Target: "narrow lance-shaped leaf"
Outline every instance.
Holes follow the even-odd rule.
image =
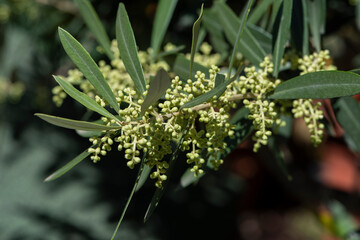
[[[112,107],[118,112],[120,109],[113,93],[96,63],[94,61],[89,54],[76,39],[72,37],[70,33],[59,27],[59,33],[60,39],[65,50],[68,55],[77,66],[87,79],[94,87],[99,93],[110,105]]]
[[[157,102],[170,86],[171,82],[170,78],[168,74],[165,70],[161,68],[157,73],[155,77],[150,84],[147,95],[146,96],[142,105],[141,106],[141,113],[144,114],[147,109],[152,105]]]
[[[192,184],[197,182],[202,177],[205,175],[205,172],[204,172],[196,177],[193,172],[192,172],[190,168],[188,168],[181,177],[180,182],[181,187],[185,188]]]
[[[344,97],[337,100],[334,105],[334,109],[336,114],[336,118],[341,126],[345,131],[347,136],[349,136],[355,145],[357,151],[360,152],[360,120],[359,122],[360,116],[360,106],[359,104],[354,98],[350,97]]]
[[[151,170],[151,168],[147,165],[145,165],[140,177],[139,181],[136,188],[135,192],[139,191],[145,183],[146,181],[149,177]]]
[[[84,18],[85,22],[89,28],[95,36],[97,40],[103,48],[107,56],[111,59],[115,58],[114,57],[110,47],[110,41],[108,36],[98,16],[93,7],[89,1],[90,0],[75,0],[75,2],[78,6],[82,16]]]
[[[268,0],[266,1],[261,1],[253,10],[249,17],[248,23],[255,24],[257,23],[266,12],[271,4],[272,4],[274,0]]]
[[[309,0],[307,0],[308,12],[308,17],[310,29],[313,39],[314,44],[317,52],[321,50],[321,39],[322,21],[323,11],[326,11],[326,9],[322,9],[322,0],[313,1]]]
[[[278,14],[279,9],[283,1],[284,0],[274,0],[273,6],[272,7],[272,11],[270,21],[270,25],[269,23],[267,31],[268,30],[270,33],[273,29],[273,28],[276,18]]]
[[[235,46],[237,36],[236,34],[240,28],[240,21],[236,14],[232,10],[231,8],[224,3],[219,1],[220,2],[215,2],[214,7],[216,10],[218,19],[222,26],[226,37],[233,46]],[[266,53],[259,43],[247,28],[245,28],[244,33],[240,41],[239,47],[238,51],[243,54],[243,56],[257,66],[262,61],[266,55]]]
[[[143,70],[140,62],[136,45],[134,34],[126,11],[124,4],[120,2],[117,14],[116,25],[116,36],[121,57],[127,71],[134,82],[136,88],[138,92],[141,96],[146,89],[146,83]]]
[[[118,119],[104,108],[100,106],[97,102],[82,92],[78,90],[69,83],[58,76],[53,76],[54,78],[57,82],[64,90],[68,95],[77,101],[84,106],[91,110],[111,119],[118,121]]]
[[[204,10],[203,18],[202,22],[206,30],[209,34],[209,40],[211,44],[211,45],[215,50],[216,52],[220,53],[222,57],[221,58],[219,62],[221,62],[225,60],[228,54],[228,50],[229,46],[224,37],[222,25],[221,24],[218,20],[216,9],[212,8]]]
[[[122,127],[120,126],[109,126],[83,121],[74,120],[55,116],[45,114],[37,113],[34,115],[37,116],[47,122],[54,125],[70,129],[87,131],[106,130],[118,129]]]
[[[253,0],[249,0],[247,5],[245,9],[247,9],[244,11],[246,11],[242,18],[242,19],[236,38],[233,50],[230,62],[229,70],[228,72],[227,79],[230,79],[231,77],[231,72],[234,65],[236,59],[236,55],[239,47],[240,46],[240,42],[244,29],[246,26],[247,19],[253,2]]]
[[[282,5],[280,7],[274,28],[273,35],[274,44],[273,51],[273,62],[274,66],[273,75],[275,77],[277,77],[279,72],[282,58],[283,57],[287,41],[289,36],[290,30],[292,11],[292,7],[293,1],[283,1]]]
[[[195,55],[198,38],[200,27],[201,22],[203,14],[203,4],[202,4],[199,17],[198,18],[193,25],[192,32],[192,42],[191,49],[190,66],[189,75],[189,79],[191,79],[193,78],[192,73],[193,64]]]
[[[116,236],[118,230],[121,224],[126,213],[128,207],[131,201],[136,190],[141,176],[144,169],[146,158],[145,160],[145,155],[142,160],[142,162],[139,168],[139,170],[133,187],[129,197],[126,204],[124,208],[121,216],[116,227],[112,236],[111,240],[114,240]]]
[[[85,151],[80,154],[61,168],[57,170],[49,176],[44,180],[45,182],[52,181],[60,177],[66,173],[78,164],[83,160],[90,155],[90,151],[89,153],[87,148]],[[92,148],[94,146],[93,144]]]
[[[267,54],[270,54],[272,51],[272,34],[266,31],[262,28],[252,24],[249,24],[248,22],[247,27],[248,29],[251,33],[258,41],[259,43]]]
[[[178,0],[160,0],[157,9],[154,22],[154,25],[151,36],[151,46],[153,50],[153,56],[157,56],[158,53],[162,42],[169,24],[174,11]]]
[[[354,95],[355,94],[360,93],[360,76],[356,74],[351,72],[339,71],[321,71],[317,72],[314,72],[301,75],[286,81],[276,87],[273,94],[268,97],[274,99],[318,99],[331,98]]]
[[[307,11],[306,0],[294,0],[293,3],[292,15],[291,26],[291,38],[294,43],[297,50],[301,51],[303,55],[308,55],[308,28]]]

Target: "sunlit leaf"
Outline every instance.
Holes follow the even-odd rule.
[[[136,188],[135,192],[139,191],[149,177],[151,170],[151,168],[147,165],[145,165],[143,170],[142,172]]]
[[[261,19],[268,10],[269,6],[273,3],[274,0],[265,0],[267,1],[262,1],[256,5],[256,6],[252,11],[249,17],[248,22],[248,23],[255,24]]]
[[[103,48],[107,56],[111,59],[115,58],[114,57],[110,47],[110,41],[108,36],[98,16],[93,7],[89,1],[90,0],[74,0],[75,2],[78,6],[82,16],[83,17],[85,22],[100,44]]]
[[[215,2],[214,6],[217,12],[218,19],[222,26],[226,37],[233,46],[235,46],[237,35],[241,25],[240,21],[236,14],[232,10],[232,9],[223,2]],[[266,52],[264,50],[249,30],[246,27],[244,30],[243,36],[241,37],[238,51],[247,59],[256,65],[263,61],[264,57],[266,56]]]
[[[201,22],[203,14],[203,4],[202,4],[200,12],[198,19],[194,22],[192,30],[192,40],[190,58],[189,79],[192,79],[193,77],[192,72],[194,60],[198,38],[200,27]]]
[[[355,143],[356,149],[359,153],[360,151],[360,106],[359,104],[354,98],[350,97],[342,97],[337,100],[334,105],[334,108],[337,120],[341,126],[345,131],[347,136],[351,138],[351,140]]]
[[[157,73],[155,77],[151,82],[149,87],[148,92],[141,107],[141,113],[144,114],[147,109],[152,105],[157,102],[170,86],[171,82],[170,78],[168,74],[165,70],[161,68]]]
[[[219,85],[224,83],[225,79],[225,75],[221,74],[217,74],[215,78],[215,87],[219,86]]]
[[[320,51],[321,49],[321,35],[323,20],[323,12],[326,12],[326,8],[322,10],[323,6],[323,0],[311,1],[313,0],[307,0],[308,12],[308,17],[310,29],[313,39],[314,45],[316,49],[316,51]]]
[[[246,26],[247,19],[253,2],[253,0],[249,0],[248,3],[245,8],[245,13],[242,18],[240,26],[238,30],[234,45],[234,46],[230,61],[229,70],[227,77],[229,80],[231,77],[231,72],[235,62],[236,58],[237,51],[240,46],[241,42],[242,34],[243,36],[244,29]]]
[[[126,11],[124,4],[120,2],[117,14],[116,25],[116,37],[120,54],[126,69],[133,81],[138,92],[141,96],[146,89],[146,83],[143,70],[140,62],[136,45],[134,34]]]
[[[209,38],[211,45],[215,50],[216,52],[220,53],[222,57],[220,60],[220,62],[224,61],[228,54],[229,47],[224,37],[223,30],[221,23],[217,20],[217,14],[216,9],[212,8],[204,10],[203,19],[203,24],[206,30],[209,34]]]
[[[94,87],[99,93],[110,105],[112,107],[118,112],[120,109],[113,93],[96,63],[94,61],[89,54],[76,39],[72,37],[70,33],[59,27],[59,34],[61,42],[65,50],[68,55],[77,66],[87,79]]]
[[[71,129],[88,131],[105,130],[109,130],[122,128],[119,126],[108,126],[89,122],[83,121],[74,120],[45,114],[37,113],[34,115],[37,116],[47,122],[57,126]]]
[[[205,175],[205,172],[204,172],[196,177],[195,176],[193,171],[192,173],[190,168],[185,171],[180,180],[180,183],[181,187],[185,188],[190,185],[197,182],[202,177]]]
[[[273,52],[273,62],[274,66],[273,71],[273,76],[277,77],[280,69],[281,61],[283,57],[285,51],[286,43],[287,42],[290,35],[290,30],[292,11],[292,7],[293,1],[283,1],[278,12],[278,15],[274,26],[273,33],[273,39],[274,43]]]
[[[277,15],[280,7],[283,1],[284,0],[274,0],[272,7],[271,17],[270,20],[270,24],[268,25],[268,29],[267,29],[270,33],[273,29],[273,28],[276,18]]]
[[[158,53],[162,42],[169,24],[177,3],[179,1],[175,0],[160,0],[157,9],[154,22],[154,25],[151,36],[151,47],[153,50],[154,56],[157,56]]]
[[[96,112],[104,116],[115,120],[118,121],[118,119],[104,108],[100,106],[97,102],[88,96],[84,93],[78,90],[69,83],[58,76],[53,76],[54,78],[67,94],[74,99],[84,106],[91,110]]]
[[[66,173],[82,161],[92,153],[88,152],[88,149],[85,150],[85,151],[80,154],[61,168],[57,170],[49,176],[44,180],[45,182],[52,181],[60,177]]]
[[[298,76],[284,82],[278,86],[276,88],[273,94],[268,98],[275,99],[299,99],[303,98],[305,99],[309,98],[314,99],[333,98],[337,97],[348,96],[356,94],[360,92],[360,76],[356,74],[351,72],[339,71],[320,71],[318,72],[313,72]]]
[[[272,50],[272,34],[271,34],[260,27],[256,26],[257,25],[249,24],[248,22],[247,27],[248,29],[251,33],[258,41],[259,43],[267,54],[270,54]]]

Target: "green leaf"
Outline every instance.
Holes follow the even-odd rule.
[[[76,39],[71,36],[68,32],[61,28],[58,29],[61,42],[66,52],[71,59],[84,75],[87,79],[94,87],[99,93],[110,105],[112,107],[118,112],[120,109],[113,93],[96,63],[94,61],[89,54]]]
[[[251,24],[248,23],[247,26],[248,29],[251,33],[258,41],[259,43],[267,54],[270,54],[272,50],[272,38],[273,40],[272,34],[271,34],[263,29],[255,25]]]
[[[222,2],[215,2],[214,6],[217,12],[218,19],[222,26],[226,37],[233,46],[235,46],[237,36],[236,34],[240,28],[240,21],[236,15],[229,6]],[[259,43],[247,28],[245,28],[242,38],[241,37],[238,51],[243,54],[243,56],[254,64],[257,65],[262,62],[266,54],[266,53]]]
[[[219,23],[217,14],[216,9],[212,8],[210,9],[204,10],[203,19],[202,21],[204,26],[206,30],[209,34],[209,38],[211,45],[215,50],[216,52],[220,53],[222,57],[220,61],[221,62],[223,62],[226,58],[228,54],[228,45],[224,37],[222,25]]]
[[[262,1],[258,4],[256,6],[251,13],[248,20],[248,23],[255,24],[265,15],[268,10],[269,6],[275,1],[273,0],[264,0],[266,1]]]
[[[293,4],[291,26],[291,38],[295,45],[296,49],[302,52],[302,55],[308,55],[308,28],[307,11],[306,0],[294,0]]]
[[[83,17],[85,22],[89,28],[95,36],[97,40],[104,49],[105,52],[110,59],[113,59],[114,57],[110,47],[110,41],[108,36],[98,16],[90,2],[87,0],[75,0],[75,2],[78,6],[82,16]]]
[[[310,29],[315,47],[316,51],[320,51],[321,49],[321,34],[323,17],[322,17],[324,13],[322,12],[325,11],[326,13],[326,8],[322,10],[323,4],[322,0],[313,1],[311,0],[307,0],[308,12],[308,17]]]
[[[66,173],[74,167],[91,154],[90,151],[89,153],[87,148],[85,151],[80,154],[61,168],[57,170],[45,179],[44,182],[52,181],[60,177]],[[94,146],[93,144],[92,148]]]
[[[185,45],[181,45],[179,46],[178,46],[171,50],[164,52],[159,53],[159,54],[156,56],[160,59],[166,56],[172,55],[177,53],[182,50],[185,49]]]
[[[225,79],[225,75],[221,74],[217,74],[215,78],[215,87],[219,86],[220,84],[224,83]]]
[[[141,106],[141,114],[144,114],[147,109],[152,105],[157,102],[166,91],[171,85],[171,81],[169,76],[167,72],[163,69],[161,68],[157,73],[155,77],[150,84],[147,95],[146,96],[142,105]]]
[[[114,240],[116,236],[118,230],[122,222],[127,210],[130,203],[136,190],[140,179],[143,171],[144,170],[145,162],[145,156],[142,160],[142,162],[139,168],[138,174],[131,192],[126,204],[124,208],[121,216],[116,227],[112,236],[111,240]]]
[[[301,75],[286,81],[276,87],[274,93],[268,97],[274,99],[309,99],[307,98],[316,99],[333,98],[338,97],[347,96],[356,94],[360,92],[360,76],[356,74],[351,72],[339,71],[321,71],[317,72],[314,72]]]
[[[334,108],[337,120],[346,133],[351,139],[355,144],[356,148],[357,151],[360,152],[360,120],[359,122],[360,116],[360,106],[359,104],[354,98],[350,97],[342,97],[337,100],[334,105]]]
[[[273,29],[273,28],[276,18],[278,14],[279,9],[283,1],[284,0],[274,0],[273,6],[272,7],[272,11],[270,21],[270,25],[269,23],[267,31],[268,30],[270,33]]]
[[[231,72],[235,62],[236,58],[237,51],[240,46],[240,41],[243,33],[246,26],[247,19],[253,2],[253,0],[249,0],[247,5],[245,8],[245,14],[243,15],[241,23],[239,28],[237,34],[235,42],[234,47],[230,61],[230,64],[227,77],[229,80],[231,77]]]
[[[147,165],[145,165],[140,177],[137,187],[135,191],[136,192],[140,190],[143,185],[144,185],[150,174],[151,170],[151,168]]]
[[[281,61],[283,57],[286,45],[287,40],[288,41],[290,30],[292,11],[292,5],[293,1],[283,1],[282,5],[280,7],[276,21],[273,31],[273,38],[274,42],[273,53],[273,62],[274,66],[273,75],[275,77],[277,77],[280,70]]]
[[[116,36],[121,57],[127,71],[134,82],[136,88],[138,92],[141,96],[146,89],[146,83],[143,70],[140,62],[136,45],[134,34],[126,11],[124,4],[120,2],[117,14],[116,25]]]
[[[155,55],[156,57],[158,53],[162,42],[169,24],[174,11],[178,1],[176,0],[160,0],[157,9],[154,22],[154,25],[151,36],[151,47],[153,50],[154,57]]]
[[[188,124],[188,125],[185,129],[180,139],[177,144],[169,162],[169,167],[166,173],[166,174],[168,178],[166,181],[164,181],[161,188],[157,188],[154,194],[146,212],[144,218],[144,222],[146,222],[150,217],[153,213],[158,205],[160,200],[163,195],[166,188],[169,182],[169,178],[173,170],[176,161],[179,155],[180,150],[182,144],[184,140],[184,136],[185,136],[190,126],[190,124]]]
[[[71,129],[88,131],[105,130],[119,129],[122,126],[108,126],[89,122],[83,121],[74,120],[45,114],[37,113],[34,115],[37,116],[45,121],[49,123],[57,126]]]
[[[197,97],[187,102],[182,106],[181,105],[181,109],[193,107],[199,105],[208,101],[215,96],[220,97],[226,89],[227,85],[231,83],[231,80],[228,80],[220,84],[213,89],[205,93],[204,93]]]
[[[179,77],[182,80],[187,80],[189,75],[190,61],[183,55],[181,54],[176,57],[174,65],[173,70]],[[197,71],[202,71],[200,72],[204,73],[206,78],[209,78],[209,69],[206,67],[202,65],[195,62],[193,65],[192,73],[193,77],[195,75]]]
[[[199,176],[195,177],[193,171],[192,173],[190,168],[188,168],[181,177],[180,182],[181,187],[185,188],[194,183],[199,181],[199,179],[205,175],[205,173],[204,171],[201,175],[200,173]]]
[[[191,79],[193,78],[192,71],[196,49],[198,38],[200,27],[201,22],[203,14],[203,4],[202,4],[200,12],[198,19],[194,22],[192,30],[192,38],[191,51],[190,62],[189,75],[189,79]]]
[[[82,92],[78,90],[69,83],[58,76],[53,76],[54,78],[57,82],[70,97],[71,97],[87,108],[100,114],[111,119],[118,121],[118,119],[104,108],[100,106],[97,102]]]

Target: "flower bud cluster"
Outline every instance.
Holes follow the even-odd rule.
[[[323,134],[324,126],[324,124],[319,122],[322,118],[323,120],[323,112],[319,109],[321,105],[321,101],[316,103],[311,99],[299,99],[293,101],[293,105],[292,114],[293,112],[295,118],[298,118],[303,117],[306,124],[309,130],[311,140],[315,146],[319,145],[321,143]]]
[[[217,53],[211,54],[212,50],[212,46],[206,42],[203,42],[200,46],[199,50],[201,51],[195,53],[194,60],[196,62],[198,62],[202,64],[203,66],[210,67],[213,65],[218,65],[221,60],[221,54]],[[186,56],[189,60],[190,58],[190,54],[187,54]]]
[[[330,60],[329,50],[323,50],[318,53],[314,53],[310,55],[307,55],[302,58],[298,58],[298,64],[299,64],[298,68],[301,72],[300,75],[302,75],[311,72],[315,72],[323,70],[331,70],[328,68],[332,68],[335,66],[328,66],[326,62]]]
[[[245,68],[245,76],[241,76],[239,81],[234,83],[237,88],[243,94],[250,94],[257,98],[253,100],[246,99],[242,102],[250,111],[249,117],[253,122],[255,132],[253,139],[255,142],[253,149],[256,153],[262,145],[267,145],[268,141],[268,137],[272,135],[271,129],[274,124],[283,125],[283,123],[280,119],[280,117],[275,108],[275,102],[272,102],[265,100],[266,94],[274,90],[276,86],[282,82],[278,79],[274,79],[270,76],[273,71],[273,64],[268,56],[264,60],[260,65],[261,68],[257,69],[255,67]]]
[[[293,106],[292,112],[295,118],[299,118],[303,117],[308,128],[310,133],[311,140],[315,146],[319,145],[321,143],[323,134],[324,124],[320,123],[321,119],[323,119],[323,112],[319,109],[322,103],[318,102],[317,103],[311,99],[297,99],[299,100],[294,100],[292,104]],[[318,53],[314,53],[310,55],[298,59],[298,68],[301,72],[300,75],[307,74],[305,73],[327,70],[336,69],[335,66],[328,64],[330,60],[329,50],[323,50]]]

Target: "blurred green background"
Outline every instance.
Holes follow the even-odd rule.
[[[89,51],[96,60],[104,58],[94,50],[97,44],[94,37],[87,29],[75,5],[69,0],[0,0],[0,240],[28,239],[45,240],[69,239],[73,240],[92,239],[110,239],[135,180],[136,172],[128,169],[121,155],[115,151],[95,165],[90,161],[85,161],[55,182],[43,183],[44,178],[88,147],[88,140],[70,130],[58,128],[36,118],[33,114],[39,112],[81,120],[86,110],[68,97],[61,108],[56,108],[51,99],[51,90],[55,85],[52,74],[66,74],[67,70],[74,67],[59,43],[56,27],[60,26],[73,34]],[[143,217],[155,189],[152,182],[147,183],[141,191],[135,195],[116,239],[249,239],[270,240],[335,239],[338,232],[350,226],[357,229],[356,216],[360,216],[359,192],[360,180],[358,173],[359,157],[352,154],[354,180],[350,183],[334,182],[320,177],[324,164],[319,154],[309,154],[315,150],[303,143],[300,135],[289,143],[290,149],[298,155],[288,164],[288,170],[293,180],[289,181],[278,166],[274,157],[265,150],[257,155],[251,152],[247,142],[229,156],[222,170],[205,175],[198,184],[184,189],[179,186],[179,178],[186,169],[185,164],[178,161],[177,172],[171,177],[169,188],[152,218],[144,225]],[[336,66],[343,70],[349,70],[360,66],[360,35],[355,23],[355,7],[345,1],[328,1],[327,31],[323,39],[324,47],[330,49]],[[197,11],[203,1],[208,8],[213,1],[181,0],[178,4],[165,39],[175,44],[184,44],[190,50],[192,25],[197,16]],[[124,1],[131,21],[139,48],[144,50],[149,46],[152,23],[158,1],[139,0],[135,1]],[[107,1],[93,0],[93,4],[109,34],[114,37],[114,23],[118,1]],[[245,1],[227,1],[234,11],[239,13]],[[334,150],[341,143],[338,139],[327,140]],[[351,230],[347,239],[356,239],[356,231]],[[342,180],[345,172],[337,172]],[[323,145],[319,150],[326,150],[327,145]]]

